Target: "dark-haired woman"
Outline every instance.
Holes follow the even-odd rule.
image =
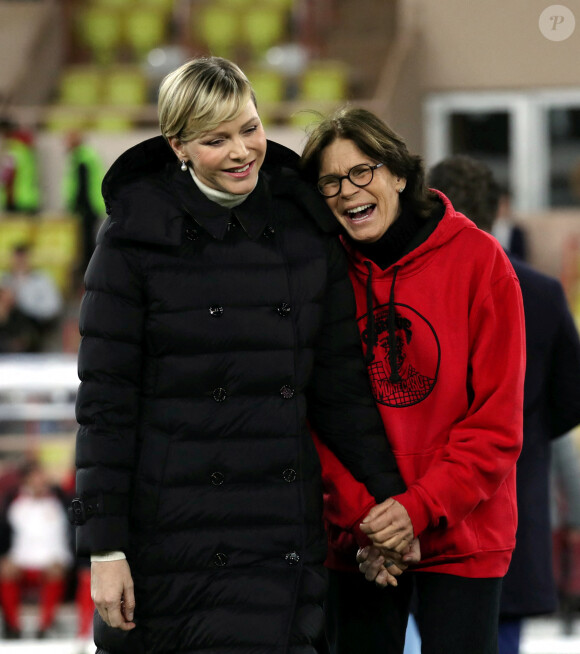
[[[342,242],[348,254],[351,280],[355,291],[359,329],[372,390],[407,489],[374,508],[358,527],[372,501],[321,443],[319,449],[328,486],[326,516],[332,538],[329,566],[333,568],[327,610],[327,625],[333,654],[402,652],[411,595],[415,586],[418,598],[417,618],[425,654],[496,654],[500,582],[507,569],[516,538],[515,464],[521,447],[524,362],[524,326],[521,293],[513,269],[499,244],[456,210],[444,195],[425,189],[422,159],[409,153],[403,140],[370,111],[347,107],[319,124],[311,133],[302,155],[303,172],[317,187],[342,228]],[[398,578],[398,587],[378,588],[348,569],[348,561],[334,543],[345,544],[339,530],[346,528],[366,534],[374,546],[358,554],[365,575],[382,583],[380,566],[392,564],[388,549],[401,551],[416,536],[420,540],[422,562]]]

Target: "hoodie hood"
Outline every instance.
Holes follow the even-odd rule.
[[[433,252],[454,238],[465,229],[477,229],[476,225],[464,215],[454,209],[449,199],[442,193],[435,189],[431,189],[439,198],[444,206],[444,214],[437,226],[427,239],[402,257],[394,264],[383,270],[359,251],[354,243],[341,235],[341,239],[350,259],[351,263],[357,270],[365,275],[371,274],[375,279],[390,278],[393,274],[393,268],[397,268],[399,277],[414,274],[431,262]]]

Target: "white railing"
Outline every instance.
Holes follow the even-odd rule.
[[[0,421],[33,421],[74,420],[74,401],[79,383],[77,373],[76,356],[68,354],[18,354],[0,356]]]

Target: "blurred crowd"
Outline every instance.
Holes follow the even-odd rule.
[[[20,639],[25,633],[22,617],[22,603],[37,604],[38,613],[32,633],[26,635],[39,639],[48,637],[59,628],[57,617],[59,609],[64,601],[74,603],[77,619],[77,634],[79,638],[89,638],[92,630],[93,605],[90,593],[89,562],[76,557],[74,551],[74,531],[68,520],[65,509],[74,495],[74,473],[56,483],[51,478],[46,467],[36,457],[26,457],[0,475],[0,606],[3,638],[9,640]]]
[[[16,240],[3,235],[2,254],[3,259],[0,263],[0,353],[35,352],[60,350],[62,346],[61,331],[69,299],[75,308],[82,288],[82,277],[92,253],[99,223],[105,213],[100,188],[104,172],[102,161],[96,151],[85,143],[81,133],[72,130],[64,136],[67,156],[65,170],[61,185],[62,205],[74,222],[75,234],[73,265],[64,270],[65,280],[55,278],[54,272],[57,268],[51,261],[38,263],[36,244],[33,235]],[[42,216],[42,195],[38,176],[37,155],[34,134],[8,122],[0,124],[0,227],[9,226],[16,219],[24,219],[34,226],[47,219]],[[68,253],[55,251],[51,255],[57,264],[60,257],[64,260]]]

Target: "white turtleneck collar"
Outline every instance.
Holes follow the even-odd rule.
[[[233,208],[244,202],[251,192],[246,194],[235,194],[217,190],[210,187],[205,184],[196,176],[192,167],[190,165],[189,170],[194,181],[202,193],[210,200],[226,208]]]

